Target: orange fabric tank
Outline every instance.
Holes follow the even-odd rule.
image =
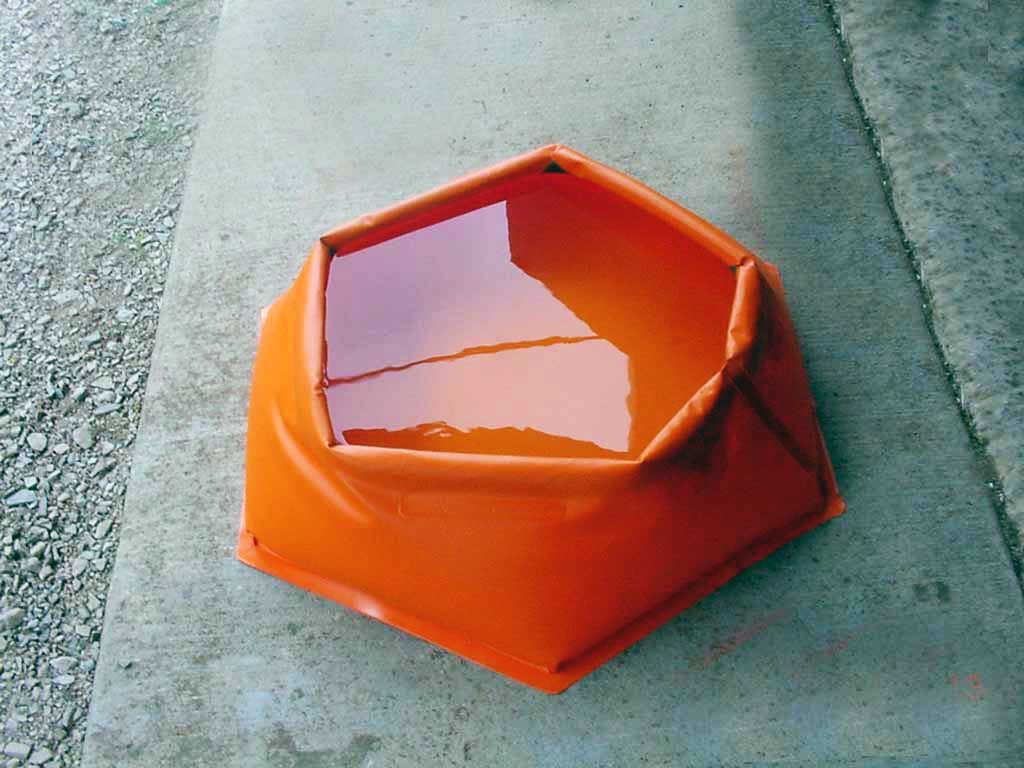
[[[817,424],[798,347],[776,271],[709,224],[629,178],[561,146],[546,147],[329,232],[313,248],[295,284],[265,311],[253,377],[247,446],[246,499],[238,551],[241,560],[548,692],[560,691],[788,540],[844,511]]]

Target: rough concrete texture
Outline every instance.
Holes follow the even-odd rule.
[[[1019,255],[1024,230],[1024,94],[1020,77],[1024,62],[1024,4],[1016,0],[834,0],[842,35],[848,45],[853,81],[872,126],[891,187],[892,200],[927,295],[935,332],[956,384],[964,408],[993,461],[1004,494],[1008,523],[1007,538],[1019,562],[1024,521],[1024,264]]]
[[[167,287],[107,614],[84,760],[85,766],[310,766],[943,765],[1017,766],[1024,741],[1023,605],[985,484],[985,462],[973,450],[923,316],[919,290],[900,242],[823,5],[795,0],[699,0],[654,9],[647,3],[396,3],[370,8],[306,0],[232,0],[225,8]],[[243,473],[244,412],[258,311],[291,281],[312,239],[328,226],[515,153],[550,141],[564,141],[649,183],[719,224],[781,267],[848,513],[784,548],[558,697],[541,695],[394,630],[239,565],[233,555]]]

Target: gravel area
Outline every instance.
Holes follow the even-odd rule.
[[[0,0],[0,139],[3,169],[0,179],[0,717],[0,765],[78,766],[122,506],[179,202],[220,2],[216,0],[75,1]]]

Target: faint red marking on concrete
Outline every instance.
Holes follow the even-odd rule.
[[[706,669],[712,665],[721,658],[733,652],[773,625],[790,617],[790,610],[778,610],[767,615],[757,622],[747,627],[738,630],[713,646],[708,653],[701,657],[690,658],[689,669]]]
[[[834,657],[839,654],[848,649],[852,641],[862,634],[862,630],[850,634],[828,645],[810,652],[806,656],[807,661],[818,661]]]
[[[868,628],[861,628],[834,641],[823,647],[811,650],[804,654],[802,667],[811,667],[820,662],[833,658],[848,649],[853,641],[865,633]],[[791,674],[791,680],[797,680],[803,672],[798,669]]]
[[[949,678],[951,685],[954,689],[959,691],[971,701],[976,702],[982,700],[985,696],[986,690],[981,680],[980,675],[976,673],[968,674],[961,678],[956,673],[952,673]]]
[[[949,642],[927,646],[922,653],[922,659],[934,667],[939,661],[944,662],[949,657],[955,655],[955,647],[953,643]]]

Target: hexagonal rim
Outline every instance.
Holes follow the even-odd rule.
[[[756,341],[761,289],[757,257],[723,231],[649,187],[562,144],[549,145],[468,175],[379,211],[359,217],[322,235],[311,254],[319,275],[316,285],[325,286],[331,259],[341,247],[381,231],[390,233],[382,241],[403,233],[402,226],[410,217],[513,178],[544,171],[552,162],[570,175],[593,183],[658,217],[735,271],[736,285],[729,321],[723,365],[682,406],[636,458],[612,458],[548,457],[451,452],[340,444],[333,437],[323,385],[317,388],[314,412],[318,434],[341,463],[367,479],[374,475],[393,479],[397,470],[410,481],[421,479],[463,478],[472,471],[475,483],[496,482],[495,490],[505,486],[505,481],[557,471],[560,486],[575,482],[591,485],[596,479],[628,481],[640,466],[654,463],[681,450],[709,417],[727,389],[727,371],[744,367]],[[326,297],[322,289],[311,299],[317,313],[316,327],[324,328]],[[326,370],[326,335],[324,331],[315,365],[321,373]]]

